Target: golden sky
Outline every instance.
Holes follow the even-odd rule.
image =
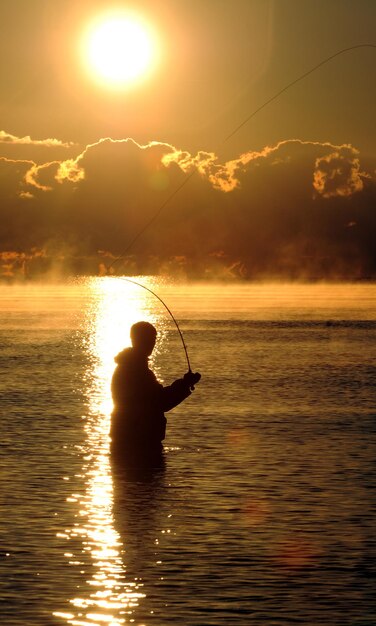
[[[12,260],[19,255],[46,255],[48,249],[74,255],[118,254],[189,172],[198,171],[136,249],[135,267],[150,271],[173,266],[176,260],[200,274],[212,265],[249,276],[262,272],[292,272],[291,267],[310,265],[310,273],[326,273],[329,265],[346,274],[352,266],[354,275],[368,275],[376,270],[373,241],[375,232],[376,128],[373,117],[376,98],[376,49],[362,48],[339,56],[267,106],[227,142],[222,141],[253,111],[291,81],[338,50],[363,43],[375,44],[376,5],[373,0],[233,0],[175,0],[127,2],[16,0],[0,4],[1,56],[0,192],[2,231],[0,235],[3,275],[12,274]],[[155,61],[143,79],[117,91],[96,79],[85,63],[84,37],[91,25],[111,10],[126,11],[145,25],[155,44]]]

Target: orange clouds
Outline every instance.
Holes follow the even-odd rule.
[[[241,155],[236,159],[228,161],[222,164],[218,163],[218,159],[214,153],[200,152],[194,156],[179,150],[175,150],[164,156],[162,161],[167,167],[175,162],[186,173],[195,168],[201,176],[206,177],[215,189],[229,193],[241,185],[241,178],[247,170],[258,165],[261,159],[268,159],[271,166],[286,162],[291,158],[288,149],[293,152],[295,146],[309,147],[320,153],[325,152],[330,153],[316,158],[313,172],[312,185],[317,193],[327,198],[337,196],[348,196],[363,189],[363,178],[368,175],[360,171],[360,164],[357,150],[349,145],[336,146],[327,142],[321,143],[295,139],[282,141],[274,146],[266,146],[260,151],[250,151]]]
[[[267,161],[269,166],[289,162],[297,148],[304,148],[312,153],[313,164],[312,169],[312,186],[315,192],[326,198],[338,196],[349,196],[363,189],[363,178],[370,176],[360,170],[358,151],[350,145],[337,146],[327,142],[312,142],[295,139],[282,141],[274,146],[266,146],[260,151],[249,151],[232,160],[220,164],[214,152],[199,151],[196,155],[180,150],[169,144],[154,141],[142,146],[132,139],[113,140],[109,137],[87,146],[77,157],[38,165],[33,164],[25,176],[26,183],[44,191],[51,190],[52,179],[48,185],[39,181],[48,170],[53,170],[53,179],[59,183],[69,182],[78,183],[84,180],[86,168],[92,168],[96,158],[100,162],[100,155],[106,155],[110,158],[116,158],[112,165],[115,173],[120,163],[126,159],[126,153],[132,150],[133,154],[139,151],[138,162],[142,160],[141,154],[148,152],[153,156],[148,158],[156,172],[177,165],[185,175],[196,170],[201,177],[209,182],[215,190],[230,192],[240,187],[242,178],[262,161]]]
[[[365,173],[360,171],[360,162],[358,156],[358,151],[348,144],[340,147],[335,151],[326,156],[322,157],[316,159],[313,185],[316,191],[324,197],[327,198],[338,196],[346,197],[363,190],[363,179],[369,176]]]
[[[167,143],[154,141],[141,145],[131,138],[121,139],[103,138],[66,157],[38,163],[32,159],[12,159],[0,156],[0,217],[5,227],[0,235],[0,250],[54,249],[67,248],[76,259],[91,258],[89,268],[97,263],[98,250],[106,250],[117,257],[152,218],[153,226],[147,229],[124,261],[123,267],[141,272],[176,269],[197,276],[234,274],[243,277],[266,275],[293,275],[303,270],[308,275],[327,275],[328,271],[353,272],[368,275],[376,265],[372,234],[376,229],[374,163],[367,163],[352,145],[288,139],[258,151],[251,150],[223,163],[214,152],[201,151],[193,154]],[[80,260],[74,267],[87,267]]]
[[[3,198],[3,201],[9,201],[10,198],[20,196],[26,192],[25,187],[27,184],[26,178],[29,170],[35,165],[31,160],[12,159],[0,156],[0,198]]]
[[[63,147],[70,148],[75,144],[72,142],[63,142],[59,140],[54,138],[50,138],[42,140],[33,140],[30,136],[18,137],[0,129],[0,143],[14,144],[21,145],[25,145],[44,146],[48,148],[53,147]]]
[[[49,184],[42,182],[46,176],[51,173],[51,170],[54,170],[59,167],[59,162],[52,162],[41,165],[38,165],[34,163],[26,173],[24,179],[24,181],[28,186],[33,187],[42,191],[52,191],[53,187],[53,180],[49,180]],[[56,175],[52,177],[56,180]]]

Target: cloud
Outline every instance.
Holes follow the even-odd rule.
[[[61,165],[59,161],[53,161],[39,165],[33,163],[26,173],[24,179],[25,184],[31,187],[34,187],[39,190],[44,191],[53,191],[53,189],[57,179],[59,169]]]
[[[19,193],[20,198],[30,199],[34,198],[34,196],[31,192],[27,191],[23,191]]]
[[[35,165],[33,161],[29,160],[25,160],[11,159],[3,157],[0,157],[0,197],[6,203],[11,198],[19,195],[25,185],[25,178],[29,169]]]
[[[62,147],[69,148],[75,145],[73,142],[63,142],[60,140],[54,138],[50,138],[42,140],[33,140],[30,136],[18,137],[7,132],[3,130],[0,130],[0,144],[27,145],[40,146],[44,146],[48,148],[55,147]]]
[[[245,277],[280,276],[294,277],[300,273],[309,276],[349,275],[354,276],[376,273],[374,242],[376,227],[374,161],[364,161],[354,146],[323,142],[288,139],[258,151],[250,150],[223,163],[214,152],[202,151],[194,154],[167,143],[154,141],[142,145],[130,138],[121,139],[103,138],[66,158],[37,163],[33,160],[0,158],[0,218],[4,226],[0,234],[0,249],[29,253],[32,248],[44,251],[43,261],[27,258],[25,262],[29,267],[42,268],[58,261],[72,271],[104,271],[142,230],[142,235],[115,267],[116,271],[155,273],[161,271],[198,276],[220,275]]]
[[[215,189],[230,193],[241,185],[241,177],[248,168],[260,165],[260,160],[273,158],[272,165],[277,165],[292,158],[286,148],[290,149],[295,146],[315,148],[319,152],[329,152],[329,154],[316,158],[313,176],[313,187],[317,193],[327,198],[337,196],[348,196],[363,189],[363,178],[368,175],[360,171],[360,164],[357,150],[348,144],[337,146],[327,142],[322,143],[293,139],[279,142],[274,146],[266,146],[260,151],[248,151],[236,159],[228,161],[223,164],[218,163],[218,159],[214,153],[200,152],[194,156],[179,150],[175,150],[163,157],[163,163],[168,166],[175,162],[186,173],[196,169],[203,177],[207,177]]]
[[[87,146],[77,157],[60,161],[55,161],[39,165],[33,164],[28,173],[26,179],[27,183],[40,189],[47,191],[51,189],[50,185],[43,185],[39,180],[46,170],[56,170],[53,177],[56,182],[61,183],[67,182],[77,183],[86,179],[88,175],[92,179],[98,176],[102,179],[108,175],[110,169],[113,180],[118,176],[125,180],[130,170],[135,171],[140,166],[143,159],[142,152],[149,153],[146,159],[150,166],[159,169],[163,169],[163,155],[167,152],[176,151],[173,147],[165,143],[153,141],[145,145],[140,145],[131,138],[116,140],[109,138],[104,138]],[[127,166],[127,171],[118,172],[121,165]],[[111,161],[115,156],[115,161]]]
[[[76,183],[85,178],[85,173],[83,168],[79,164],[79,159],[69,159],[60,163],[58,170],[55,177],[56,180],[61,183],[67,180]]]
[[[161,166],[165,154],[176,150],[170,145],[165,143],[153,141],[145,145],[138,144],[136,141],[130,138],[116,140],[109,138],[103,138],[97,142],[89,145],[74,159],[70,159],[62,162],[56,179],[60,182],[67,180],[71,182],[76,182],[85,178],[85,172],[87,168],[91,169],[94,163],[98,158],[102,158],[102,172],[108,169],[108,157],[116,156],[117,164],[121,163],[133,169],[132,164],[136,163],[139,167],[143,160],[150,163],[155,167]],[[145,160],[143,153],[149,153]],[[116,164],[114,162],[114,169],[111,171],[115,172]],[[130,160],[128,154],[132,157]]]
[[[313,185],[316,191],[324,197],[329,198],[339,196],[346,197],[363,190],[364,185],[363,179],[370,176],[360,170],[360,162],[358,156],[358,151],[348,144],[340,147],[328,155],[316,159]]]
[[[38,165],[34,164],[28,172],[25,179],[28,184],[45,191],[51,191],[52,180],[49,185],[39,182],[41,175],[52,168],[56,170],[53,177],[59,183],[69,182],[76,183],[85,180],[87,168],[91,169],[93,162],[101,154],[108,157],[112,151],[123,161],[125,152],[131,150],[134,157],[136,152],[146,151],[157,155],[153,165],[161,170],[176,164],[185,175],[195,171],[210,183],[214,189],[228,193],[241,186],[241,178],[252,168],[260,165],[261,160],[268,160],[269,165],[278,165],[291,159],[291,153],[296,147],[312,149],[319,153],[315,158],[312,174],[312,186],[316,192],[326,198],[338,196],[349,196],[363,189],[363,179],[370,176],[360,170],[358,151],[349,144],[339,145],[294,139],[282,141],[273,146],[266,146],[260,151],[249,151],[232,160],[222,163],[218,162],[218,158],[214,152],[199,151],[196,155],[180,150],[169,144],[154,141],[142,146],[130,138],[118,140],[106,138],[87,146],[77,157]],[[101,169],[102,172],[109,167],[106,161]],[[113,172],[117,171],[115,163]],[[136,160],[140,164],[140,157]]]

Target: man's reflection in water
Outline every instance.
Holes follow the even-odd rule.
[[[163,528],[167,522],[167,494],[165,484],[165,458],[163,450],[151,457],[146,458],[141,463],[135,458],[126,460],[112,455],[111,462],[113,485],[113,517],[115,529],[119,535],[123,547],[121,555],[128,583],[135,584],[136,591],[146,596],[140,598],[132,609],[132,618],[143,621],[156,609],[152,591],[160,580],[159,564],[161,559],[159,551],[159,542]]]

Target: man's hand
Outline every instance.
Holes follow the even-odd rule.
[[[188,385],[191,390],[193,390],[196,383],[199,382],[200,378],[201,378],[201,374],[197,372],[195,373],[190,371],[185,374],[183,379]]]

